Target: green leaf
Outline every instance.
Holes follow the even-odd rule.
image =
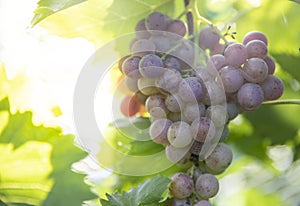
[[[276,1],[276,3],[272,0],[262,0],[260,6],[250,10],[239,11],[239,15],[236,16],[237,32],[237,40],[241,41],[244,35],[249,31],[256,30],[264,32],[268,38],[269,43],[268,44],[270,53],[281,53],[298,54],[299,44],[299,36],[300,28],[298,24],[298,18],[300,10],[300,7],[293,4],[289,1]]]
[[[168,178],[161,176],[157,176],[147,181],[137,187],[132,189],[128,192],[123,191],[122,194],[116,193],[115,193],[111,195],[107,194],[107,200],[101,199],[100,200],[101,204],[104,206],[108,205],[111,206],[117,206],[130,205],[134,206],[147,205],[158,205],[164,192],[168,189],[168,184],[172,181]]]
[[[58,205],[79,205],[84,201],[95,197],[90,191],[83,181],[83,176],[75,173],[70,170],[73,163],[85,157],[86,153],[74,146],[74,136],[70,135],[63,135],[61,129],[34,125],[32,121],[32,113],[28,111],[23,113],[18,112],[13,115],[7,106],[8,101],[7,98],[0,102],[0,107],[7,113],[5,122],[7,122],[0,133],[0,198],[4,203],[12,205],[16,204],[41,205],[47,206]]]
[[[294,2],[300,4],[300,0],[289,0]]]
[[[300,59],[299,55],[284,53],[277,53],[275,52],[271,54],[276,60],[276,61],[280,66],[281,68],[289,73],[295,78],[300,81],[300,75],[299,71]]]
[[[1,100],[0,103],[0,111],[4,111],[2,110],[6,111],[4,110],[8,111],[10,109],[9,102],[8,98],[5,98]]]
[[[171,0],[100,0],[90,0],[75,7],[57,13],[51,16],[41,23],[41,26],[54,34],[69,38],[78,37],[84,38],[98,45],[102,44],[120,35],[134,32],[134,28],[137,22],[145,17],[154,10],[163,12],[170,15],[174,14],[175,6],[175,1]]]
[[[59,11],[66,9],[75,5],[83,2],[87,0],[66,0],[62,1],[58,0],[40,0],[38,3],[38,8],[34,11],[35,14],[31,22],[32,26],[36,25],[38,23],[47,17]]]

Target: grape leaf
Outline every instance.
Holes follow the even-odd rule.
[[[261,2],[260,6],[247,12],[240,12],[240,16],[236,17],[237,31],[237,40],[242,42],[243,35],[250,31],[255,30],[264,32],[268,38],[269,43],[268,44],[270,52],[284,53],[286,52],[295,54],[299,53],[298,49],[299,37],[300,28],[298,25],[298,19],[300,7],[296,6],[288,1],[278,1],[274,4],[274,0],[266,0]],[[279,32],[273,32],[275,31],[281,31]]]
[[[31,22],[31,23],[33,26],[35,25],[47,17],[59,11],[66,9],[75,5],[83,2],[87,0],[66,0],[62,1],[58,0],[40,0],[38,3],[38,8],[34,11],[35,14]]]
[[[278,53],[274,52],[270,54],[275,58],[277,63],[279,64],[281,68],[289,73],[298,80],[300,80],[299,66],[300,64],[300,57],[299,55],[284,53]]]
[[[137,187],[132,189],[128,192],[123,191],[122,194],[118,193],[115,193],[111,195],[107,194],[106,193],[107,199],[108,200],[100,199],[101,204],[104,206],[115,206],[132,205],[136,206],[145,205],[158,205],[164,192],[166,191],[170,182],[170,179],[162,176],[158,176],[146,181]]]
[[[0,133],[0,198],[5,204],[40,205],[79,205],[84,201],[95,197],[90,191],[87,185],[84,184],[82,175],[77,174],[71,171],[71,167],[72,163],[79,160],[84,157],[86,153],[75,147],[73,141],[75,136],[69,135],[63,135],[60,128],[50,128],[41,125],[37,126],[32,123],[32,113],[28,111],[23,113],[17,112],[13,115],[10,111],[8,100],[6,97],[0,103],[1,112],[0,116],[5,113],[9,115],[5,116],[4,127]]]
[[[289,0],[294,2],[300,4],[300,0]]]
[[[150,12],[155,10],[163,12],[167,14],[172,15],[175,9],[175,1],[171,0],[110,0],[90,0],[79,5],[57,13],[49,17],[44,21],[40,25],[51,33],[69,38],[79,37],[84,38],[94,43],[98,46],[112,39],[117,36],[127,33],[132,33],[134,31],[135,24],[141,19],[146,17]]]

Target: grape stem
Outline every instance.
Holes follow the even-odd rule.
[[[263,102],[263,105],[274,105],[287,104],[291,104],[300,105],[300,99],[288,99],[284,100],[279,100],[269,101]]]

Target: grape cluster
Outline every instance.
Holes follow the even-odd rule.
[[[137,23],[135,30],[135,36],[130,45],[130,55],[124,57],[119,60],[119,68],[125,76],[125,83],[128,89],[134,94],[130,97],[125,97],[121,105],[122,112],[127,116],[133,116],[140,111],[141,106],[145,108],[151,122],[149,130],[149,135],[154,142],[165,147],[166,157],[172,162],[181,164],[188,163],[194,163],[188,173],[176,173],[171,177],[172,181],[169,188],[172,198],[169,205],[184,205],[211,206],[208,200],[216,195],[219,189],[219,183],[215,176],[225,171],[231,163],[233,157],[232,150],[224,142],[229,134],[228,125],[240,112],[257,110],[264,100],[276,100],[283,94],[283,83],[278,77],[274,76],[275,66],[274,60],[268,54],[268,42],[266,37],[263,33],[256,31],[246,34],[242,43],[227,42],[213,26],[203,27],[193,43],[185,38],[187,30],[184,22],[178,19],[172,19],[164,14],[158,12],[154,12]],[[199,43],[196,47],[194,42]]]

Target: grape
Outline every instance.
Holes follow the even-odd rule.
[[[205,117],[199,117],[192,122],[191,127],[191,132],[192,136],[195,140],[200,142],[204,142],[207,140],[211,140],[215,135],[215,128],[214,124],[209,118]]]
[[[154,30],[165,31],[167,29],[168,21],[168,17],[165,15],[159,12],[153,12],[146,18],[146,22],[145,23],[147,30]],[[150,31],[151,33],[154,31]]]
[[[200,100],[203,96],[203,92],[201,84],[198,79],[199,78],[193,77],[189,77],[184,79],[180,82],[178,89],[179,94],[181,98],[184,102],[194,102]]]
[[[198,202],[193,206],[213,206],[206,200],[202,200]]]
[[[204,93],[204,98],[203,96],[202,102],[207,105],[213,104],[212,105],[218,104],[222,104],[224,103],[226,99],[223,86],[213,80],[212,80],[210,81],[205,82],[205,89],[206,89]]]
[[[129,44],[129,48],[131,49],[135,42],[136,42],[140,39],[137,38],[135,38],[131,40]]]
[[[180,42],[179,41],[180,45],[175,51],[171,52],[172,55],[176,57],[182,61],[186,63],[193,63],[194,61],[194,49],[193,44],[187,41],[183,41],[185,42]]]
[[[170,120],[166,119],[160,119],[153,122],[152,123],[149,129],[149,133],[151,138],[155,143],[162,144],[168,144],[167,132],[172,123]]]
[[[177,87],[180,82],[181,82],[182,78],[180,72],[176,71],[178,70],[169,69],[165,69],[165,71],[163,75],[155,81],[156,86],[164,90],[172,93],[177,91]]]
[[[210,169],[214,174],[219,174],[226,170],[228,168],[232,161],[233,156],[232,151],[230,148],[230,147],[223,143],[219,143],[212,152],[205,160],[206,167]]]
[[[244,65],[243,70],[244,72],[242,73],[245,79],[249,82],[254,83],[258,83],[263,82],[266,78],[268,74],[268,67],[266,63],[263,59],[257,58],[250,58]]]
[[[171,145],[177,148],[183,148],[191,144],[191,143],[193,139],[191,133],[190,125],[182,121],[177,121],[179,122],[174,122],[169,128],[167,133],[168,139]]]
[[[187,30],[186,27],[185,23],[183,21],[176,19],[169,22],[167,29],[167,31],[178,35],[183,37],[184,36],[185,36]]]
[[[186,157],[190,155],[189,152],[190,146],[189,146],[182,148],[177,148],[173,146],[170,144],[171,145],[167,145],[165,151],[167,157],[169,161],[174,162],[172,163],[177,163],[181,161],[186,158]]]
[[[142,76],[148,78],[155,78],[159,77],[164,73],[163,64],[163,63],[160,57],[156,55],[152,54],[148,54],[141,59],[139,63],[139,70]]]
[[[185,199],[180,200],[178,199],[171,198],[168,204],[168,206],[191,206],[190,202]]]
[[[124,60],[124,61],[122,65],[122,70],[125,75],[131,78],[135,79],[139,79],[141,76],[141,75],[138,68],[139,68],[139,63],[141,59],[140,57],[136,56],[132,56]]]
[[[258,109],[259,105],[260,106],[264,99],[264,93],[262,89],[259,85],[252,83],[246,83],[240,88],[237,94],[238,102],[243,109],[247,111],[250,111]]]
[[[268,75],[266,79],[261,85],[262,89],[264,93],[264,99],[267,100],[275,100],[279,98],[283,93],[284,89],[284,85],[281,79],[277,77],[272,75]]]
[[[223,127],[224,125],[228,120],[227,111],[225,107],[221,105],[211,105],[213,106],[209,106],[206,111],[206,116],[211,119],[214,123],[214,126],[217,127]]]
[[[155,45],[157,51],[160,52],[166,53],[167,52],[172,48],[170,41],[170,40],[167,36],[159,35],[154,35],[150,37],[149,40],[153,42]]]
[[[218,70],[218,71],[223,67],[227,65],[226,61],[224,56],[220,54],[216,54],[216,55],[211,56],[207,64],[210,65],[208,64],[212,64],[214,69]]]
[[[267,55],[268,51],[267,47],[264,42],[263,42],[259,40],[251,40],[253,41],[249,41],[246,45],[247,52],[248,54],[248,58],[256,57],[264,59]]]
[[[165,103],[165,97],[163,95],[157,94],[156,95],[152,95],[148,97],[145,104],[146,108],[147,111],[149,112],[152,108],[159,107],[166,111],[167,111],[167,109]]]
[[[181,66],[180,63],[180,61],[175,57],[171,56],[167,56],[163,62],[165,67],[171,69],[179,70]]]
[[[220,38],[220,36],[214,31],[213,27],[209,26],[206,26],[200,31],[199,36],[199,44],[200,48],[205,49],[203,50],[208,49],[213,50],[219,42]]]
[[[212,74],[210,70],[212,70],[205,66],[197,66],[194,70],[193,76],[199,79],[199,81],[203,83],[204,82],[211,81],[209,80],[214,79],[214,74]]]
[[[138,81],[138,88],[141,92],[142,93],[145,95],[149,96],[155,94],[157,94],[159,92],[157,88],[155,86],[155,81],[154,79],[144,78],[140,78]]]
[[[236,103],[232,102],[227,102],[226,106],[228,117],[229,120],[233,120],[239,113],[239,109]]]
[[[177,199],[183,199],[188,197],[191,196],[194,188],[194,184],[192,179],[186,174],[181,172],[177,173],[175,173],[171,178],[171,182],[169,186],[169,189],[172,196]]]
[[[247,50],[244,45],[238,43],[234,43],[230,45],[225,49],[224,54],[227,64],[235,67],[238,67],[245,63],[248,57]]]
[[[231,66],[225,66],[227,67],[223,67],[219,72],[224,88],[225,92],[228,93],[233,93],[239,90],[239,88],[243,85],[244,79],[243,77],[240,69],[237,69]]]
[[[170,96],[169,94],[165,100],[165,104],[168,110],[172,112],[179,112],[181,111],[180,104],[181,101],[178,95],[179,94],[170,94]]]
[[[126,96],[122,101],[120,107],[121,111],[125,116],[130,117],[134,116],[139,110],[140,108],[140,104],[137,100],[135,96]]]
[[[226,46],[227,45],[218,43],[214,48],[215,49],[211,50],[210,55],[214,55],[219,54],[223,55],[226,48]]]
[[[118,68],[123,74],[122,66],[125,60],[131,56],[129,55],[127,55],[123,57],[118,60]]]
[[[150,37],[151,35],[147,30],[145,24],[145,19],[141,19],[143,20],[140,20],[137,24],[135,28],[136,33],[136,37],[139,39],[146,39]]]
[[[138,87],[137,85],[138,79],[134,79],[127,77],[126,77],[124,81],[126,86],[130,91],[134,92],[134,93],[138,91]]]
[[[264,60],[268,66],[268,74],[274,74],[275,68],[275,63],[272,57],[268,56],[264,59]]]
[[[163,119],[167,118],[167,113],[169,112],[160,107],[155,107],[153,108],[149,111],[150,117],[150,121],[152,122],[159,119]]]
[[[219,189],[219,183],[216,177],[210,174],[204,174],[199,176],[196,182],[196,191],[200,197],[204,199],[208,199],[214,196],[218,193]]]
[[[268,41],[266,36],[261,32],[255,31],[253,31],[248,33],[244,36],[243,43],[245,45],[249,42],[253,40],[260,40],[266,44],[264,45],[268,45]]]
[[[151,41],[147,39],[140,39],[136,41],[132,44],[131,51],[131,53],[136,54],[134,55],[142,57],[148,54],[150,54],[154,52],[155,50],[155,44]]]
[[[183,110],[183,114],[187,121],[191,122],[197,118],[201,116],[204,116],[206,111],[205,109],[205,105],[201,103],[189,103],[185,105],[184,104]]]

